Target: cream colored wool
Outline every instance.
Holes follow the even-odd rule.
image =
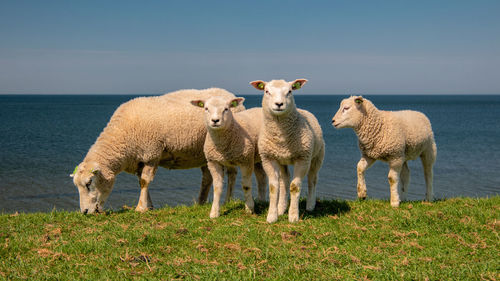
[[[207,164],[213,178],[214,196],[210,217],[214,218],[219,216],[219,203],[223,185],[223,167],[240,167],[242,178],[242,186],[244,193],[246,210],[251,214],[254,210],[254,203],[252,195],[252,183],[251,176],[254,169],[254,164],[261,162],[258,152],[257,143],[258,137],[262,123],[262,112],[261,108],[254,108],[240,112],[233,113],[228,109],[240,105],[244,100],[244,98],[211,97],[207,100],[193,100],[192,104],[199,107],[203,107],[205,111],[205,123],[207,130],[207,135],[204,146],[204,152],[208,163]],[[263,171],[260,173],[256,173],[257,180],[260,186],[264,187],[266,181],[266,177]]]
[[[437,150],[430,122],[423,113],[408,110],[400,111],[383,111],[376,108],[372,102],[360,96],[353,96],[342,101],[339,109],[331,121],[336,128],[353,128],[357,135],[362,156],[357,166],[358,182],[357,189],[359,198],[366,198],[365,171],[377,160],[388,162],[390,168],[388,176],[391,194],[391,203],[392,207],[398,207],[401,200],[405,200],[410,179],[410,172],[407,164],[407,160],[413,160],[420,156],[423,165],[426,184],[426,199],[430,202],[433,198],[433,174],[432,167],[436,158]],[[401,179],[401,199],[398,191]]]
[[[314,209],[316,201],[316,190],[317,175],[321,167],[324,158],[325,146],[320,125],[314,115],[307,111],[296,108],[292,92],[302,87],[308,81],[302,78],[291,82],[287,82],[283,80],[273,80],[269,82],[259,81],[250,82],[256,89],[264,91],[262,106],[264,120],[258,142],[258,147],[264,169],[269,179],[269,192],[270,202],[267,220],[270,224],[278,220],[278,216],[285,212],[287,204],[286,188],[288,182],[280,186],[279,181],[280,174],[287,173],[286,165],[294,165],[294,172],[293,179],[290,185],[290,193],[291,197],[289,211],[289,222],[299,221],[299,214],[298,207],[303,178],[308,175],[308,196],[306,209],[310,211]],[[287,179],[288,175],[283,178]]]
[[[91,213],[102,210],[103,205],[111,192],[116,176],[123,171],[138,175],[141,189],[140,196],[136,211],[144,211],[153,208],[148,190],[149,184],[153,179],[158,166],[170,169],[186,169],[198,167],[202,167],[203,177],[199,198],[199,202],[206,200],[212,180],[206,165],[203,149],[206,133],[205,125],[202,119],[203,109],[193,107],[186,102],[193,99],[204,99],[214,96],[234,97],[233,94],[223,89],[211,88],[202,90],[182,90],[155,97],[142,97],[131,100],[121,105],[115,112],[109,122],[90,149],[82,163],[78,167],[74,175],[73,181],[78,188],[80,196],[80,210],[85,213]],[[243,105],[233,109],[239,111],[244,110]],[[236,173],[232,176],[233,185]]]

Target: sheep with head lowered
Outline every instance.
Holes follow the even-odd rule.
[[[158,166],[170,169],[184,169],[201,167],[203,173],[202,184],[198,200],[200,204],[205,201],[212,182],[211,175],[207,168],[203,150],[206,134],[206,129],[202,119],[203,109],[193,107],[187,102],[194,99],[206,99],[212,96],[236,97],[231,93],[219,87],[201,90],[182,90],[155,97],[139,97],[122,104],[114,113],[109,122],[90,149],[82,163],[78,165],[73,174],[73,182],[77,186],[80,197],[80,210],[84,213],[99,212],[112,190],[117,175],[123,171],[138,175],[141,189],[139,200],[136,210],[142,212],[152,208],[152,204],[148,189],[149,184],[153,180]],[[236,170],[232,169],[229,185],[234,184]],[[235,111],[245,110],[243,105],[231,109]]]
[[[283,173],[285,165],[294,165],[294,172],[293,179],[290,185],[290,193],[289,222],[295,222],[299,220],[299,200],[303,179],[307,174],[308,180],[308,195],[306,209],[311,212],[315,207],[316,201],[316,190],[317,176],[324,158],[325,146],[320,125],[314,115],[307,111],[296,108],[292,91],[300,89],[307,81],[306,79],[299,79],[289,82],[282,80],[274,80],[267,82],[261,80],[250,82],[255,88],[264,92],[262,101],[263,123],[258,142],[258,147],[264,169],[269,179],[269,206],[267,222],[272,223],[278,220],[278,215],[283,214],[286,208],[286,188],[282,188],[278,191],[280,172]]]
[[[191,101],[192,104],[205,110],[205,123],[207,130],[207,136],[205,140],[204,149],[205,156],[207,160],[207,166],[211,173],[213,179],[214,195],[210,217],[215,218],[219,216],[219,202],[222,191],[223,183],[223,167],[235,167],[239,166],[242,174],[242,186],[244,193],[246,210],[250,213],[254,213],[254,201],[252,195],[252,182],[251,177],[254,170],[254,165],[260,162],[257,145],[258,137],[262,122],[262,112],[261,108],[254,108],[234,113],[229,109],[237,107],[244,102],[244,98],[216,97],[212,97],[206,100],[195,100]],[[265,183],[266,177],[264,173],[260,174],[256,174],[258,183]]]
[[[426,199],[431,202],[433,198],[433,165],[436,158],[437,150],[431,125],[429,120],[423,113],[408,110],[400,111],[385,111],[377,109],[371,101],[361,96],[353,96],[342,101],[339,109],[332,119],[332,123],[335,128],[353,128],[359,140],[359,145],[362,155],[357,165],[358,182],[357,187],[358,198],[366,198],[365,172],[377,159],[388,163],[390,167],[388,177],[390,188],[390,202],[392,207],[398,207],[401,200],[405,200],[410,179],[410,172],[407,164],[407,160],[413,160],[420,156],[423,166],[426,185]],[[399,185],[401,189],[401,199],[399,195]]]

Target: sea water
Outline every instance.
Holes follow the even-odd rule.
[[[75,166],[80,163],[118,106],[135,97],[127,95],[0,95],[0,213],[49,211],[54,210],[79,210],[79,196],[70,176]],[[434,192],[436,198],[448,198],[461,196],[484,197],[500,194],[500,95],[415,96],[399,95],[367,96],[379,109],[387,110],[413,109],[425,113],[431,121],[438,149],[434,172]],[[344,96],[320,95],[296,95],[295,99],[297,107],[308,110],[316,116],[322,126],[326,147],[325,161],[320,171],[317,187],[317,197],[324,199],[342,199],[351,200],[356,198],[356,165],[360,157],[356,136],[352,129],[336,129],[332,127],[331,120]],[[193,204],[197,197],[201,180],[201,169],[179,170],[168,170],[160,168],[150,187],[151,196],[155,207]],[[137,202],[140,190],[137,177],[126,173],[120,173],[105,208],[118,209],[125,205],[134,206]],[[388,199],[390,195],[387,178],[388,164],[379,161],[366,172],[368,198]],[[408,200],[422,200],[425,195],[425,183],[419,159],[409,162],[411,177]],[[245,107],[250,108],[261,105],[261,95],[245,96]],[[244,198],[239,184],[235,188],[235,197]],[[307,195],[306,180],[301,196]]]

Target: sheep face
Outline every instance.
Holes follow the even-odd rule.
[[[226,128],[230,125],[233,118],[233,114],[231,109],[235,108],[239,106],[243,103],[244,99],[240,97],[231,99],[224,98],[215,96],[216,97],[212,97],[205,101],[201,100],[196,100],[190,101],[193,105],[204,108],[205,112],[205,121],[207,128],[213,130],[217,130],[221,129]]]
[[[300,89],[307,81],[306,79],[297,79],[290,82],[283,80],[273,80],[269,82],[265,82],[260,80],[250,82],[256,89],[264,91],[264,96],[262,102],[262,106],[264,110],[266,110],[273,115],[279,116],[284,114],[295,108],[294,98],[291,91]]]
[[[363,103],[363,97],[359,96],[353,96],[343,100],[340,105],[340,108],[332,119],[332,124],[336,129],[345,128],[354,128],[358,127],[362,119],[364,114]]]
[[[96,163],[91,163],[83,162],[75,169],[75,173],[72,175],[74,184],[77,186],[79,192],[80,202],[80,211],[85,214],[89,213],[100,212],[103,210],[103,206],[111,191],[112,184],[103,178],[98,166]]]

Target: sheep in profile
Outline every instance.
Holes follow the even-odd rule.
[[[386,111],[378,110],[369,100],[359,96],[353,96],[342,101],[339,110],[332,119],[332,123],[335,128],[353,128],[359,139],[359,145],[362,155],[357,165],[358,182],[357,187],[358,198],[366,198],[365,172],[377,159],[388,163],[390,168],[388,176],[391,196],[390,198],[391,206],[398,207],[400,203],[400,199],[398,191],[399,182],[401,179],[401,199],[405,201],[410,179],[410,172],[407,164],[407,160],[413,160],[420,156],[423,166],[426,185],[426,199],[431,202],[433,198],[433,172],[432,168],[436,158],[437,150],[430,121],[423,113],[408,110],[402,111]]]
[[[292,92],[301,88],[308,81],[304,79],[298,79],[291,82],[280,80],[274,80],[267,82],[258,80],[249,83],[259,90],[264,91],[262,102],[263,124],[258,141],[258,147],[264,169],[269,179],[269,197],[270,201],[267,222],[272,223],[278,220],[278,215],[283,214],[286,208],[286,189],[280,187],[279,194],[280,199],[278,204],[278,192],[280,169],[282,174],[286,165],[294,165],[294,172],[293,179],[290,185],[290,193],[289,222],[295,222],[299,220],[299,201],[303,178],[308,175],[308,195],[306,209],[310,211],[315,209],[317,176],[324,158],[325,147],[321,128],[316,118],[308,111],[296,108]]]
[[[191,101],[192,104],[205,109],[205,123],[207,130],[207,136],[205,140],[204,149],[205,156],[207,160],[207,165],[213,178],[214,196],[210,217],[215,218],[219,216],[219,202],[222,191],[223,183],[223,168],[239,166],[242,174],[242,185],[244,193],[246,210],[251,214],[254,210],[254,202],[251,189],[252,185],[251,175],[254,170],[254,164],[260,162],[257,146],[258,137],[262,122],[262,112],[261,108],[256,108],[234,113],[229,109],[237,107],[244,101],[244,98],[212,97],[206,100],[195,100]],[[256,172],[257,181],[265,184],[265,174],[260,174],[261,179]]]
[[[192,107],[188,102],[193,99],[205,99],[213,96],[236,97],[228,91],[216,88],[200,90],[182,90],[156,97],[144,97],[136,98],[123,104],[116,110],[105,128],[89,151],[81,164],[77,166],[73,174],[73,181],[79,190],[80,200],[80,208],[83,213],[91,213],[102,210],[102,207],[112,190],[116,176],[123,171],[138,175],[141,189],[139,201],[136,210],[142,212],[152,208],[152,204],[148,188],[159,166],[169,169],[184,169],[202,167],[203,176],[199,199],[200,204],[206,199],[212,180],[210,173],[207,168],[203,150],[206,133],[205,125],[202,119],[203,113],[202,109]],[[231,109],[237,111],[245,110],[243,105]],[[231,177],[234,186],[235,169]]]

